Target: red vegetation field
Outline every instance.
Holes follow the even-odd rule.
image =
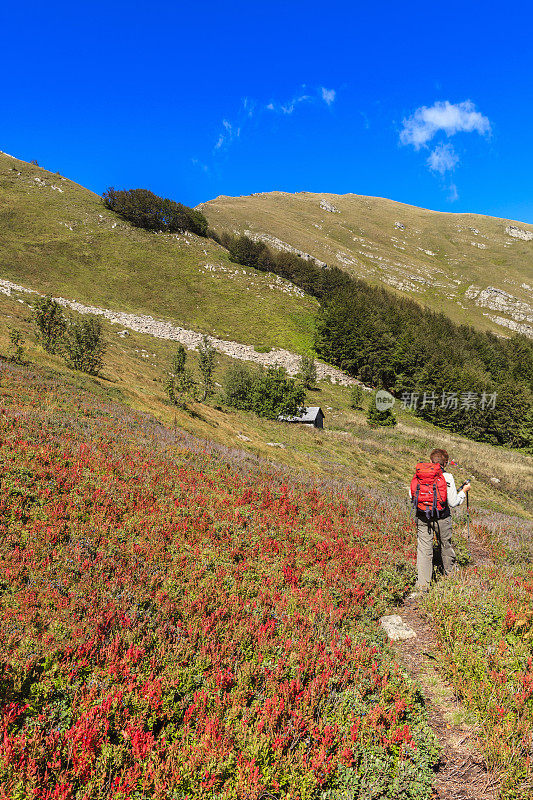
[[[428,598],[428,607],[442,647],[442,657],[447,664],[450,678],[464,702],[476,715],[480,736],[489,765],[497,770],[501,779],[501,800],[530,800],[533,796],[533,567],[533,544],[529,526],[520,522],[497,524],[493,519],[489,527],[475,526],[478,537],[485,540],[489,556],[484,563],[473,564],[458,575],[441,582]]]
[[[0,505],[1,674],[0,797],[13,799],[184,798],[429,798],[436,743],[427,726],[421,696],[393,662],[375,623],[388,602],[406,592],[412,582],[414,542],[404,513],[354,491],[348,498],[309,486],[292,485],[234,454],[209,450],[142,417],[1,363],[0,454],[2,467]]]

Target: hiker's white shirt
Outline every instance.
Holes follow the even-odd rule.
[[[461,505],[466,498],[466,494],[463,490],[457,491],[453,475],[443,471],[443,475],[447,485],[447,502],[450,507],[455,507]]]
[[[462,504],[466,498],[466,494],[463,490],[457,491],[453,475],[443,471],[443,475],[447,485],[447,502],[450,507],[456,507]],[[412,500],[411,489],[409,495]]]

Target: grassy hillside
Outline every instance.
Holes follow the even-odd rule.
[[[304,350],[311,345],[315,303],[286,282],[273,280],[271,276],[241,268],[229,262],[226,251],[211,240],[192,236],[152,234],[132,227],[104,208],[99,196],[60,176],[0,153],[0,277],[55,296],[129,312],[149,314],[184,327],[250,344]]]
[[[92,800],[103,798],[205,798],[215,793],[221,798],[328,800],[344,795],[429,800],[439,753],[423,695],[389,647],[378,621],[382,613],[397,613],[414,580],[415,534],[406,508],[385,493],[359,491],[351,484],[301,481],[266,464],[246,463],[242,453],[210,446],[42,372],[0,362],[0,442],[2,461],[0,540],[0,656],[3,702],[0,744],[0,785],[5,797]],[[504,800],[527,800],[533,786],[530,754],[533,715],[531,539],[526,526],[501,516],[472,523],[459,555],[466,567],[448,580],[438,582],[425,603],[440,643],[431,656],[447,674],[473,718],[466,736],[479,734],[489,766],[498,770]]]
[[[459,435],[441,430],[401,409],[397,409],[398,425],[392,429],[374,429],[368,426],[364,410],[358,411],[349,408],[350,389],[321,380],[316,390],[308,392],[307,404],[321,406],[326,414],[325,429],[321,431],[262,419],[251,413],[237,411],[226,406],[218,395],[209,404],[192,403],[189,412],[168,405],[163,387],[164,378],[174,346],[172,342],[133,332],[124,337],[120,337],[118,326],[103,322],[108,348],[101,377],[94,378],[68,370],[60,357],[47,354],[36,341],[34,327],[30,320],[30,309],[13,296],[8,298],[0,294],[0,354],[7,354],[9,346],[8,333],[11,328],[20,330],[26,339],[26,350],[31,363],[42,367],[68,381],[73,391],[89,389],[109,399],[122,401],[135,409],[152,413],[165,424],[178,427],[192,434],[239,450],[244,460],[258,458],[290,469],[292,475],[313,476],[332,481],[347,480],[381,491],[405,503],[406,491],[415,463],[435,446],[444,446],[459,464],[455,472],[458,480],[472,474],[476,479],[472,494],[475,508],[489,512],[502,512],[529,517],[533,515],[533,499],[525,488],[533,483],[533,458],[520,452],[471,441]],[[220,384],[232,359],[218,355],[215,380]],[[197,371],[197,355],[191,352],[188,356],[191,367]]]
[[[423,695],[388,644],[378,623],[381,613],[397,613],[415,578],[416,538],[406,495],[414,464],[436,446],[445,446],[457,463],[456,480],[474,475],[469,526],[462,507],[453,517],[460,571],[437,583],[422,603],[431,640],[431,659],[444,671],[474,722],[466,738],[479,736],[487,762],[501,780],[502,800],[526,800],[532,792],[533,670],[532,558],[533,458],[520,452],[478,443],[438,429],[400,408],[395,429],[372,429],[363,410],[350,409],[350,389],[322,381],[306,398],[327,414],[323,431],[263,419],[227,407],[220,392],[209,402],[176,409],[166,399],[163,385],[174,343],[102,322],[108,351],[99,378],[73,372],[37,343],[26,293],[0,294],[0,595],[0,657],[3,710],[0,741],[0,789],[5,797],[86,800],[102,798],[266,798],[313,800],[384,796],[430,800],[438,753]],[[129,227],[104,209],[95,195],[56,175],[0,154],[0,278],[86,303],[157,316],[184,326],[253,344],[303,348],[311,342],[315,304],[268,275],[235,266],[217,244],[196,237],[151,235]],[[531,242],[502,237],[501,252],[513,262],[504,279],[526,282]],[[320,210],[322,225],[348,236],[343,199],[326,196],[342,214]],[[23,333],[28,366],[8,362],[10,329]],[[491,324],[479,307],[461,308],[457,294],[448,310],[484,327]],[[208,205],[205,210],[217,227],[235,229],[230,217]],[[217,355],[215,379],[219,388],[231,359]],[[426,301],[438,306],[440,286],[433,286]],[[411,208],[414,219],[431,213]],[[187,361],[198,370],[196,352]]]
[[[215,229],[243,233],[260,238],[273,247],[289,246],[374,283],[381,283],[438,311],[443,311],[456,322],[472,324],[507,335],[514,326],[529,326],[522,330],[533,336],[533,227],[522,223],[472,214],[449,214],[430,211],[384,199],[352,195],[271,192],[236,198],[222,196],[199,206]],[[505,232],[509,225],[531,235],[532,239],[527,241]],[[338,212],[325,210],[323,200]]]

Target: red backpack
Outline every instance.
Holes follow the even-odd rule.
[[[447,485],[443,474],[443,470],[441,464],[427,463],[420,463],[416,465],[416,470],[411,482],[411,494],[414,509],[423,512],[428,519],[440,518],[442,511],[447,507]]]

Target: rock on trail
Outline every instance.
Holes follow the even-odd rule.
[[[380,618],[380,624],[388,636],[392,641],[405,640],[416,637],[415,631],[406,624],[399,615],[390,615]]]

